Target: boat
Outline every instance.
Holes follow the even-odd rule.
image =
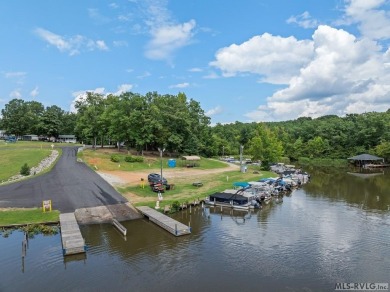
[[[226,207],[236,209],[240,209],[247,210],[256,208],[260,208],[260,201],[255,199],[257,198],[250,194],[246,193],[241,190],[227,190],[223,192],[214,193],[205,199],[205,203],[209,205],[216,206]]]

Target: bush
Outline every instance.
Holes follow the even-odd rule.
[[[140,156],[135,156],[137,157],[131,156],[126,156],[125,159],[126,162],[131,162],[129,163],[138,162],[144,162],[144,158]]]
[[[111,158],[110,158],[112,162],[117,162],[115,163],[120,162],[120,156],[116,154],[111,155]]]
[[[27,164],[26,162],[21,168],[20,173],[22,175],[26,176],[30,175],[30,168]]]
[[[172,210],[175,212],[179,211],[180,207],[180,202],[178,201],[174,201],[172,204]]]

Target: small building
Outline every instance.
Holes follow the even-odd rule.
[[[188,168],[191,167],[199,167],[200,165],[200,163],[199,163],[201,159],[199,156],[182,156],[182,165]]]
[[[381,161],[382,162],[381,164],[385,163],[383,158],[368,154],[361,154],[359,155],[348,158],[348,160],[354,161],[355,165],[358,166],[363,167],[367,167],[375,165],[375,162]]]
[[[59,135],[57,140],[58,142],[69,143],[77,143],[76,136],[74,135]]]
[[[23,141],[38,141],[39,139],[38,135],[23,135],[22,138]]]
[[[0,130],[0,139],[4,139],[6,135],[5,134],[5,130]]]

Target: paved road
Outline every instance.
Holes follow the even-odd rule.
[[[128,202],[114,188],[85,164],[76,161],[77,147],[63,147],[63,154],[52,170],[48,173],[34,178],[0,187],[0,208],[9,207],[40,207],[43,200],[51,199],[53,208],[65,212],[73,212],[75,209],[117,204]]]

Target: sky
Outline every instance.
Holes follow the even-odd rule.
[[[155,91],[163,95],[184,92],[188,98],[198,101],[213,123],[279,121],[333,114],[341,116],[372,111],[383,112],[390,108],[390,0],[135,0],[105,1],[33,0],[1,0],[0,5],[0,110],[13,98],[39,101],[45,106],[56,105],[67,111],[74,111],[74,102],[84,96],[87,91],[103,94],[119,94],[129,91],[142,94]]]

